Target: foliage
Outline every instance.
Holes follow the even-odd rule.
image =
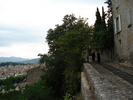
[[[0,93],[0,100],[27,100],[23,98],[20,96],[22,94],[21,91],[17,91],[13,90],[15,91],[10,91],[7,93],[3,93],[5,94]],[[21,98],[20,99],[20,97],[21,97]]]
[[[94,27],[95,27],[94,33],[94,37],[93,40],[94,38],[93,42],[95,42],[94,49],[99,50],[103,50],[107,47],[105,47],[106,39],[107,30],[105,20],[105,16],[104,9],[102,6],[102,16],[101,16],[98,8],[97,7],[96,15],[96,19]]]
[[[52,96],[56,99],[57,98],[61,98],[63,97],[59,97],[63,95],[62,91],[62,87],[63,79],[64,77],[62,73],[64,69],[62,68],[64,67],[60,68],[60,66],[58,66],[50,69],[43,75],[42,75],[41,79],[42,77],[42,81],[43,85],[48,86],[46,87],[52,88],[52,89],[54,92],[54,96]]]
[[[0,63],[0,67],[12,65],[12,66],[21,65],[25,65],[27,64],[13,62],[2,62],[4,63]]]
[[[92,37],[91,35],[93,28],[88,26],[87,19],[81,18],[82,17],[77,18],[72,14],[73,15],[68,15],[64,16],[63,20],[63,24],[59,25],[56,25],[55,29],[49,29],[48,32],[46,39],[48,43],[49,47],[49,54],[47,55],[43,55],[41,58],[40,62],[45,63],[48,70],[44,76],[42,76],[42,80],[45,84],[46,86],[51,87],[54,92],[54,97],[58,99],[64,99],[61,97],[67,93],[74,95],[78,92],[80,91],[80,74],[82,65],[84,60],[82,56],[82,52],[89,47],[90,41],[90,40]]]
[[[96,19],[94,27],[95,28],[94,35],[92,42],[93,42],[93,47],[92,45],[93,49],[104,51],[102,50],[112,50],[114,46],[114,42],[113,37],[114,39],[113,34],[113,28],[112,13],[109,11],[113,11],[109,8],[112,6],[109,5],[108,7],[109,7],[107,14],[106,12],[105,14],[103,6],[102,8],[102,16],[101,16],[98,8],[97,7],[96,15]],[[110,4],[112,2],[110,0],[106,0],[111,2],[106,2],[106,3]],[[107,17],[107,24],[105,21]]]
[[[9,91],[5,93],[0,93],[1,99],[4,100],[56,100],[52,97],[54,97],[53,94],[52,88],[47,87],[43,85],[41,81],[34,84],[30,85],[28,85],[26,86],[24,91],[23,92],[14,90],[13,91]],[[10,88],[11,90],[11,87]]]
[[[113,22],[112,9],[112,1],[111,0],[107,0],[106,2],[108,5],[107,18],[108,19],[107,22],[107,27],[108,25],[107,29],[108,35],[107,39],[108,41],[107,40],[108,45],[107,48],[109,49],[113,49],[114,47],[114,36],[113,31],[114,33],[113,26]]]
[[[27,85],[23,93],[23,97],[28,100],[54,100],[53,95],[53,93],[52,88],[49,88],[45,86],[40,82],[38,82],[36,83],[31,85]]]
[[[2,80],[0,80],[0,85],[4,85],[5,82],[8,81],[7,83],[8,83],[10,79],[10,83],[12,83],[13,84],[22,82],[27,76],[28,75],[20,75],[18,76],[12,76],[6,79]]]
[[[49,56],[45,55],[38,55],[42,57],[40,58],[39,63],[41,64],[45,63],[45,62],[48,58],[47,57]]]
[[[72,95],[76,95],[75,94],[80,91],[80,85],[81,87],[80,82],[81,77],[80,76],[80,72],[76,70],[78,69],[74,68],[72,68],[77,66],[73,66],[73,67],[67,68],[64,73],[65,76],[64,79],[63,89],[64,93],[68,93]]]
[[[27,100],[25,99],[24,99],[20,96],[22,95],[21,91],[19,91],[15,90],[16,86],[14,86],[14,83],[19,83],[23,81],[26,77],[26,75],[19,75],[21,76],[12,77],[6,78],[8,79],[0,80],[0,86],[2,86],[0,92],[0,96],[2,100]],[[4,94],[2,91],[3,89],[5,92]]]
[[[67,93],[66,94],[64,97],[64,100],[74,100],[74,97]]]
[[[3,81],[4,89],[6,93],[10,91],[12,88],[14,91],[15,87],[11,79],[12,78],[8,78]]]

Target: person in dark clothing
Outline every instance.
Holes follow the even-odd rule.
[[[92,55],[92,60],[94,63],[95,59],[95,52],[93,52]]]
[[[100,53],[98,51],[97,54],[97,60],[99,64],[101,61]]]

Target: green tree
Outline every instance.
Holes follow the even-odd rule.
[[[102,7],[102,23],[103,25],[102,26],[105,30],[107,28],[106,25],[105,18],[106,20],[106,15],[104,9],[104,7]]]
[[[101,30],[103,23],[102,25],[102,20],[101,15],[99,11],[99,8],[97,8],[96,15],[96,20],[94,25],[95,29],[95,32],[97,32]]]
[[[109,11],[113,11],[109,8],[108,13],[106,13],[105,14],[104,9],[102,6],[102,16],[101,16],[99,11],[97,7],[96,17],[95,26],[94,24],[95,30],[94,35],[94,39],[96,42],[96,48],[102,50],[112,50],[113,46],[114,46],[113,43],[114,45],[113,38],[113,25],[112,16],[112,12]],[[105,21],[107,17],[107,24]],[[112,6],[107,6],[110,7]]]
[[[110,0],[108,0],[104,3],[107,3],[108,7],[107,5],[108,9],[107,14],[107,20],[108,18],[107,23],[107,27],[108,25],[107,30],[108,35],[107,36],[107,40],[106,44],[107,48],[106,46],[107,50],[109,50],[111,53],[111,59],[112,59],[114,47],[114,36],[113,23],[112,9],[112,1]]]
[[[15,87],[11,78],[8,78],[4,80],[3,83],[5,92],[8,93],[12,88],[14,91]]]
[[[67,93],[73,95],[80,91],[80,74],[82,65],[84,60],[82,56],[82,52],[87,48],[90,43],[89,39],[93,37],[90,35],[92,32],[92,27],[89,27],[87,21],[87,19],[81,18],[77,18],[72,14],[70,15],[68,15],[64,16],[63,20],[63,24],[59,25],[56,25],[55,29],[52,29],[48,30],[48,33],[46,39],[48,43],[49,47],[49,53],[47,56],[45,55],[41,58],[43,59],[47,62],[45,62],[48,69],[46,73],[42,79],[44,82],[46,86],[51,87],[54,92],[54,97],[60,99],[58,98],[63,99],[63,95],[64,95]]]
[[[102,6],[102,18],[101,16],[98,8],[97,7],[96,16],[96,20],[94,26],[94,38],[93,42],[95,42],[94,46],[95,44],[94,49],[99,50],[104,50],[105,49],[105,45],[106,41],[105,42],[106,38],[107,30],[106,28],[105,17],[106,16],[104,12],[104,8]]]
[[[104,2],[108,4],[108,9],[107,13],[104,12],[104,8],[102,6],[102,16],[101,16],[98,8],[97,7],[96,16],[96,20],[94,26],[94,35],[93,39],[92,43],[93,41],[93,47],[92,45],[93,49],[104,51],[108,51],[111,52],[111,59],[112,57],[114,45],[114,40],[113,29],[113,25],[112,10],[112,4],[111,0],[106,0],[108,1]],[[105,21],[106,19],[107,21],[107,22]]]
[[[47,87],[42,84],[42,82],[38,82],[30,85],[27,85],[23,93],[23,96],[20,97],[25,99],[23,100],[27,99],[25,100],[55,100],[53,94],[52,88]]]
[[[63,20],[63,24],[61,25],[56,25],[56,27],[53,31],[53,29],[49,29],[48,32],[46,39],[46,40],[48,44],[50,49],[49,50],[50,55],[51,53],[54,54],[59,53],[59,46],[55,43],[58,39],[59,38],[62,36],[74,26],[76,22],[76,17],[72,14],[73,15],[68,15],[64,16]]]

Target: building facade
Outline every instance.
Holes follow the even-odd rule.
[[[113,12],[114,28],[114,40],[115,48],[114,46],[115,50],[114,48],[115,54],[115,58],[118,60],[126,61],[131,63],[132,65],[133,63],[133,24],[132,26],[133,22],[133,0],[112,0],[112,8]]]

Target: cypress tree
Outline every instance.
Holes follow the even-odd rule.
[[[104,11],[104,7],[102,7],[102,24],[104,25],[102,25],[104,29],[106,29],[106,25],[105,18],[106,15]]]
[[[104,9],[102,6],[102,16],[101,16],[98,8],[97,7],[96,16],[96,20],[94,26],[95,30],[94,33],[94,37],[95,47],[94,45],[95,48],[93,49],[100,50],[104,50],[105,46],[105,40],[106,36],[105,38],[106,32],[106,26],[105,17],[106,15],[104,11]]]
[[[114,47],[114,36],[113,32],[114,34],[113,26],[113,22],[112,9],[112,4],[111,0],[107,0],[105,3],[109,6],[106,7],[108,7],[107,16],[108,20],[107,21],[107,27],[108,25],[107,30],[107,34],[108,32],[107,39],[107,43],[106,41],[107,45],[106,43],[107,47],[107,50],[110,50],[111,54],[111,60],[112,58]]]
[[[99,10],[99,8],[97,8],[96,15],[96,20],[94,25],[95,29],[95,32],[97,32],[101,30],[101,26],[102,20]]]
[[[93,40],[94,39],[93,41],[95,42],[94,45],[95,48],[94,49],[103,51],[107,51],[106,50],[111,52],[111,59],[112,57],[114,45],[114,38],[113,29],[113,25],[112,10],[112,4],[111,0],[106,0],[108,1],[104,2],[108,4],[108,9],[107,13],[105,13],[104,8],[103,6],[102,9],[102,16],[101,16],[98,8],[97,7],[96,16],[96,20],[94,26],[95,30],[94,32],[94,36]],[[107,17],[107,23],[106,23],[105,19],[106,20]]]

